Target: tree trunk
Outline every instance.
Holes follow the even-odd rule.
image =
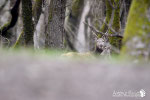
[[[111,19],[113,9],[112,8],[110,4],[109,0],[106,0],[105,0],[106,10],[106,16],[105,21],[108,25]],[[105,33],[108,29],[107,25],[104,23],[103,24],[100,30],[101,31]],[[112,2],[112,4],[114,0],[110,0]],[[100,37],[101,37],[101,36],[100,35]]]
[[[150,57],[150,0],[133,0],[129,14],[127,24],[125,31],[123,42],[124,45],[122,49],[122,55],[129,55],[137,58],[146,57]]]
[[[64,32],[64,26],[65,12],[65,8],[66,0],[51,0],[50,3],[49,8],[48,12],[49,10],[48,21],[48,25],[45,27],[47,27],[46,30],[46,37],[45,44],[47,48],[63,48],[64,46],[63,42],[64,34],[65,30]]]
[[[25,41],[25,45],[28,46],[33,46],[33,28],[32,13],[32,4],[31,0],[22,0],[22,11],[23,25],[23,32]]]
[[[120,3],[119,5],[120,0],[114,0],[115,4],[114,6],[116,6],[115,11],[114,9],[114,14],[113,18],[114,16],[113,20],[112,27],[116,32],[120,33],[121,32],[121,28],[120,24],[121,26],[120,21]],[[118,49],[121,49],[121,44],[122,38],[120,37],[109,37],[109,41],[111,45]],[[110,29],[109,34],[116,34],[114,33],[113,33]]]

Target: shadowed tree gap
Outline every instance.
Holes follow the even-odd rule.
[[[42,1],[44,0],[35,0],[35,2],[33,6],[33,11],[34,23],[36,27],[36,23],[37,24],[41,14],[42,10]]]
[[[0,30],[1,33],[3,37],[10,38],[12,34],[9,32],[7,31],[10,29],[14,27],[18,19],[19,13],[19,7],[21,0],[17,0],[14,6],[10,11],[11,15],[11,19],[10,22],[6,23]]]
[[[79,26],[80,19],[84,5],[84,0],[72,0],[71,5],[70,3],[70,7],[67,7],[68,13],[67,11],[67,15],[65,19],[65,32],[66,30],[65,35],[65,39],[66,37],[65,41],[65,45],[70,49],[73,51],[76,51],[75,44],[74,45],[75,41],[78,41],[77,38],[78,24]]]

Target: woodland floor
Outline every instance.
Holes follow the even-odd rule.
[[[22,52],[18,53],[17,52],[13,53],[6,53],[6,51],[1,51],[0,54],[0,100],[118,100],[132,100],[136,99],[143,100],[150,100],[150,77],[149,79],[150,73],[150,69],[149,64],[135,64],[124,61],[119,61],[113,60],[111,61],[99,59],[91,59],[93,60],[88,59],[84,60],[85,59],[68,59],[60,58],[56,56],[54,57],[50,57],[42,54],[36,53],[32,54],[32,51],[29,53]],[[135,92],[139,92],[142,88],[146,91],[146,95],[144,98],[138,97],[113,97],[113,92],[115,91],[126,92],[131,91]]]

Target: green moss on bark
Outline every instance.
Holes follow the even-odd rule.
[[[13,47],[14,48],[16,48],[20,46],[25,46],[25,44],[24,41],[25,43],[23,35],[24,34],[23,31],[22,31],[19,36]]]
[[[127,25],[125,31],[124,39],[123,41],[124,43],[128,40],[132,38],[134,36],[140,35],[138,36],[146,35],[149,31],[150,33],[150,23],[146,15],[148,7],[150,7],[150,3],[149,5],[150,1],[148,0],[134,0],[132,4],[130,12],[128,18]],[[145,29],[144,27],[145,25]]]
[[[115,0],[116,4],[118,4],[118,5],[114,12],[114,17],[112,25],[112,27],[116,32],[120,32],[120,8],[119,1],[121,0]],[[109,40],[110,44],[119,49],[121,49],[121,44],[122,38],[118,37],[109,37]],[[109,30],[109,34],[115,34],[110,30]]]
[[[53,2],[55,1],[51,0],[50,6],[49,10],[50,9],[48,18],[48,22],[51,22],[53,17],[53,12],[54,8],[53,5],[54,7]]]
[[[149,38],[150,30],[150,20],[148,16],[149,15],[148,10],[150,10],[150,0],[133,0],[129,14],[126,28],[125,30],[123,42],[124,46],[123,46],[121,54],[124,55],[131,55],[131,52],[136,51],[137,51],[137,48],[134,48],[131,50],[128,44],[133,44],[132,40],[136,37],[140,38],[141,42],[145,44],[146,45],[145,47],[147,48],[142,48],[139,50],[138,51],[142,52],[142,51],[147,49],[149,45],[150,41],[150,36]],[[139,57],[143,56],[141,55],[137,56]]]
[[[10,22],[9,22],[5,24],[0,28],[0,35],[2,35],[4,31],[6,38],[9,38],[11,34],[10,35],[8,31],[6,31],[8,28],[10,24]]]
[[[109,23],[111,19],[112,13],[112,8],[109,2],[109,0],[107,0],[105,1],[106,7],[106,18],[105,23],[104,22],[100,30],[100,31],[105,33],[106,32],[108,28],[106,24],[104,23],[110,24]],[[113,3],[113,0],[110,1]]]
[[[12,35],[12,31],[11,33],[10,28],[11,21],[8,22],[1,27],[0,30],[0,35],[8,39],[10,39]]]

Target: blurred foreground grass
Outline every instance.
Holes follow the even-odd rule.
[[[0,60],[4,58],[5,57],[6,59],[10,57],[10,56],[15,58],[17,56],[22,57],[20,58],[28,57],[26,58],[31,57],[33,57],[39,59],[52,59],[56,60],[54,59],[69,60],[78,60],[85,61],[83,60],[90,61],[97,61],[95,62],[103,61],[107,63],[115,63],[120,64],[127,63],[131,64],[135,63],[139,63],[143,64],[148,63],[150,62],[146,62],[141,60],[136,61],[138,60],[133,60],[132,58],[128,57],[124,57],[116,56],[114,55],[110,57],[106,56],[101,56],[97,54],[97,55],[93,53],[88,52],[86,53],[80,53],[67,51],[67,50],[45,49],[36,50],[32,48],[18,48],[14,49],[0,48],[0,54],[1,58]]]
[[[36,56],[45,56],[54,57],[58,57],[62,54],[68,52],[64,50],[63,50],[49,49],[51,50],[47,49],[36,50],[32,48],[19,48],[13,49],[1,48],[0,50],[0,54],[1,53],[5,54],[4,53],[7,55],[21,55]]]
[[[146,97],[142,100],[150,100],[150,95],[148,95],[150,90],[150,77],[149,79],[150,74],[150,70],[149,63],[135,63],[131,60],[129,58],[125,60],[113,56],[111,59],[106,59],[103,57],[90,57],[94,55],[83,56],[85,55],[72,52],[56,50],[39,50],[27,49],[21,48],[23,49],[17,49],[13,50],[3,49],[0,50],[0,100],[116,100],[116,98],[112,96],[115,91],[129,91],[129,90],[137,92],[142,89],[146,91]],[[137,97],[133,98],[122,98],[122,100],[134,100],[141,99],[140,95]],[[68,54],[68,55],[72,54],[76,56],[69,57],[65,56],[62,57],[62,54]]]

